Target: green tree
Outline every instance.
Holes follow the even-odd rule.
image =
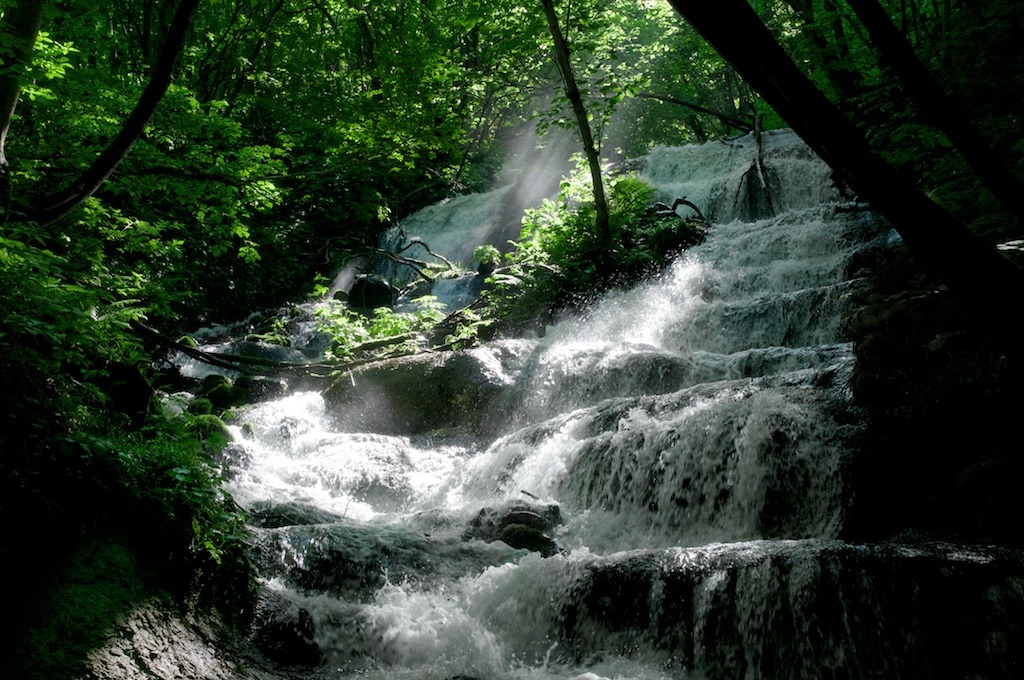
[[[576,123],[591,177],[595,211],[595,231],[603,269],[607,270],[610,241],[609,211],[604,189],[604,182],[598,148],[593,137],[587,112],[580,93],[572,67],[570,50],[559,23],[553,0],[542,0],[545,14],[554,45],[554,55]]]

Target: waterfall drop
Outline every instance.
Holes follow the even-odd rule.
[[[651,151],[641,174],[666,202],[685,196],[714,221],[707,239],[650,280],[605,294],[584,311],[553,324],[541,338],[500,340],[450,355],[402,360],[350,372],[331,394],[300,393],[248,407],[239,416],[231,492],[253,518],[264,595],[256,640],[280,667],[304,667],[303,677],[486,679],[1014,677],[1024,633],[1009,622],[1022,620],[1024,560],[1011,550],[945,545],[855,545],[838,540],[851,496],[846,473],[863,423],[848,386],[855,355],[843,331],[843,316],[860,282],[847,276],[849,262],[864,249],[887,247],[888,231],[865,210],[850,208],[830,183],[830,171],[790,132],[777,132],[733,141]],[[489,199],[444,214],[449,223],[430,242],[475,240],[490,220],[476,208],[501,202]]]

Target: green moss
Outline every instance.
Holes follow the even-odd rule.
[[[134,551],[121,542],[107,542],[97,539],[82,546],[54,568],[33,606],[34,612],[12,650],[8,678],[47,678],[51,680],[80,677],[89,653],[102,645],[120,617],[128,613],[135,605],[152,596],[157,592],[146,580],[147,571]]]
[[[199,439],[209,442],[217,448],[221,448],[229,442],[231,438],[230,432],[226,424],[221,418],[211,414],[207,413],[196,416],[189,426],[192,432],[196,434]]]
[[[200,415],[203,414],[211,414],[213,410],[213,404],[208,398],[198,397],[191,400],[188,405],[188,409],[189,413]]]

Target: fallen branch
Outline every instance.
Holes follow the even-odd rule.
[[[316,375],[315,371],[327,371],[334,374],[399,356],[408,356],[435,351],[434,347],[398,355],[374,356],[342,361],[308,363],[294,362],[205,351],[168,338],[156,330],[137,321],[132,321],[131,325],[136,331],[160,344],[208,365],[241,372],[251,375],[275,375],[283,373],[301,373],[309,377],[330,377]],[[351,347],[349,354],[354,356],[392,346],[400,345],[411,340],[424,339],[421,333],[411,332],[367,341]]]
[[[413,237],[408,243],[397,250],[396,253],[401,253],[416,245],[419,245],[425,249],[428,254],[437,259],[442,261],[448,268],[450,270],[458,269],[453,263],[443,256],[432,251],[428,245],[418,237]]]
[[[423,270],[430,265],[429,263],[400,255],[401,250],[394,252],[379,248],[371,248],[370,252],[384,257],[395,263],[411,268],[419,277],[428,282],[433,282],[435,279]]]
[[[699,208],[692,202],[683,197],[674,200],[671,206],[661,202],[655,203],[654,207],[658,215],[676,215],[677,208],[681,205],[688,207],[695,211],[697,217],[704,222],[709,222]]]

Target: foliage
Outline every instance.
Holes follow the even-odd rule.
[[[499,264],[501,260],[501,256],[500,252],[495,246],[487,244],[479,246],[474,250],[472,258],[473,262],[481,265],[492,266]]]
[[[343,303],[336,300],[326,300],[317,311],[318,329],[331,337],[331,346],[328,352],[328,359],[345,361],[351,360],[364,344],[379,340],[395,339],[396,343],[373,343],[374,357],[380,358],[389,354],[404,354],[425,346],[426,339],[415,334],[431,330],[445,317],[443,304],[432,296],[423,296],[412,300],[412,311],[400,312],[384,307],[378,308],[368,317],[351,309]]]
[[[580,169],[562,182],[558,199],[544,201],[539,208],[527,210],[521,235],[507,259],[509,264],[493,276],[494,287],[488,294],[497,316],[512,324],[524,323],[566,305],[582,301],[614,285],[627,283],[656,272],[684,249],[703,240],[705,224],[699,220],[681,218],[674,214],[664,214],[652,209],[652,188],[631,174],[619,175],[610,181],[609,202],[613,245],[609,255],[613,279],[602,278],[597,265],[600,259],[593,237],[594,210],[589,198],[588,175]]]
[[[221,489],[221,475],[213,457],[226,442],[219,432],[206,432],[191,415],[171,417],[155,409],[146,376],[151,358],[129,325],[143,314],[137,303],[119,298],[118,292],[132,284],[108,272],[101,261],[74,261],[26,242],[25,236],[8,229],[0,239],[0,284],[6,292],[0,301],[0,367],[6,382],[0,426],[0,512],[13,531],[10,544],[29,549],[20,557],[29,571],[53,553],[74,546],[80,532],[96,526],[129,536],[132,550],[157,553],[164,585],[183,599],[206,596],[238,614],[246,609],[250,577],[242,516]]]
[[[117,456],[114,476],[124,488],[134,505],[153,508],[156,514],[148,531],[164,525],[163,540],[179,547],[172,569],[182,579],[176,585],[181,596],[203,598],[222,607],[230,615],[247,616],[252,597],[251,570],[248,553],[248,535],[244,515],[221,485],[223,473],[214,457],[229,443],[223,422],[211,415],[190,416],[183,414],[172,418],[156,417],[142,432],[123,435],[112,443]]]
[[[846,4],[823,0],[758,3],[761,16],[797,62],[805,65],[811,78],[859,125],[877,153],[923,187],[937,202],[974,230],[994,240],[1017,236],[1020,227],[982,186],[936,123],[936,112],[922,109],[868,39],[865,29]],[[893,22],[930,73],[952,97],[953,113],[981,132],[1012,174],[1023,169],[1017,103],[1024,88],[1024,50],[1017,27],[1024,18],[1024,8],[1018,3],[883,3]]]
[[[715,136],[727,136],[737,129],[710,111],[741,119],[749,119],[755,108],[764,108],[757,96],[694,30],[679,20],[668,4],[631,0],[617,0],[611,3],[571,2],[570,36],[576,74],[583,90],[587,108],[599,136],[605,140],[606,154],[642,155],[654,144],[679,144],[705,141]],[[571,126],[571,118],[565,114],[565,97],[556,95],[541,115],[541,125]],[[697,104],[699,109],[666,103],[666,99]]]
[[[464,349],[475,345],[481,337],[484,331],[493,325],[496,320],[469,308],[460,311],[454,318],[454,329],[444,339],[444,346],[454,350]]]

